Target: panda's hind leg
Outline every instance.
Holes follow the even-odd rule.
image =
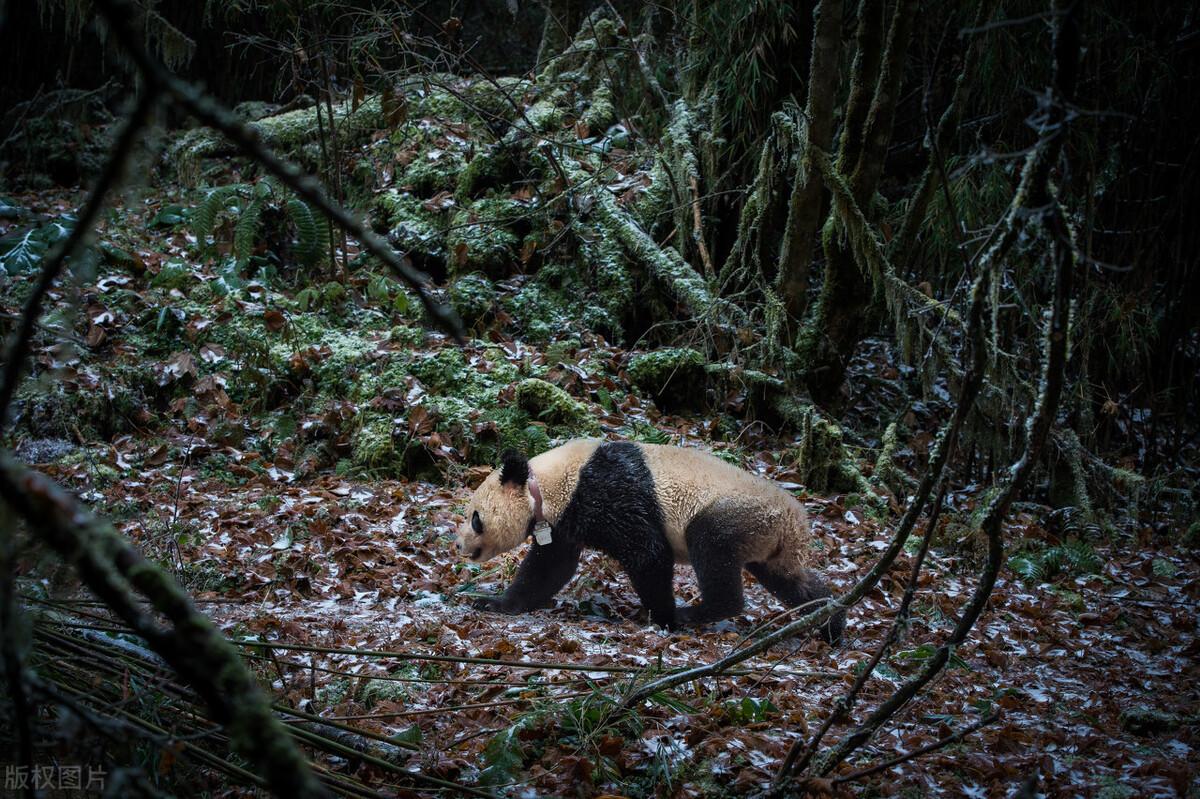
[[[790,608],[808,605],[814,610],[818,607],[819,601],[831,596],[831,590],[822,577],[814,571],[780,560],[747,563],[746,567],[757,580],[772,594]],[[841,639],[845,624],[845,610],[840,610],[818,630],[818,634],[829,643],[835,643]]]
[[[696,605],[676,608],[676,620],[680,626],[700,625],[725,619],[740,613],[744,606],[742,575],[746,517],[744,510],[735,504],[717,502],[697,515],[687,527],[685,535],[689,558],[697,576],[701,597]]]

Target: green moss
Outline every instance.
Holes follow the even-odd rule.
[[[532,125],[535,131],[542,133],[553,132],[561,129],[566,119],[565,110],[559,106],[556,98],[551,97],[537,101],[525,111],[525,116]]]
[[[515,395],[518,407],[538,419],[554,424],[562,424],[577,427],[586,427],[592,423],[591,414],[587,407],[570,396],[567,392],[551,383],[537,378],[529,378],[522,381],[516,386]]]
[[[396,325],[391,328],[388,335],[389,341],[414,347],[423,343],[425,338],[425,330],[407,325]]]
[[[631,359],[628,371],[630,378],[636,386],[650,394],[658,405],[665,410],[695,408],[703,404],[707,379],[704,356],[699,351],[688,348],[665,348],[653,352],[636,355]]]
[[[461,150],[430,147],[418,154],[399,177],[397,181],[400,186],[421,196],[431,196],[441,191],[453,191],[456,187],[459,174],[463,171],[467,163],[465,153]]]
[[[510,314],[522,332],[525,340],[535,343],[547,342],[563,331],[578,327],[577,318],[573,316],[570,309],[561,293],[551,290],[540,281],[543,276],[539,275],[539,280],[525,285],[520,291],[503,297],[502,304]]]
[[[1120,716],[1119,722],[1122,729],[1135,735],[1146,736],[1175,731],[1183,724],[1182,720],[1178,715],[1160,710],[1156,708],[1143,706],[1124,709]]]
[[[590,136],[603,135],[607,128],[617,121],[617,114],[614,106],[611,85],[606,82],[597,86],[590,96],[590,105],[581,117],[581,121],[586,125]]]
[[[573,364],[577,362],[575,355],[581,346],[581,341],[575,337],[571,337],[553,342],[544,349],[545,362],[551,366],[561,363]]]
[[[150,282],[151,287],[169,290],[174,289],[182,289],[195,281],[195,277],[188,265],[181,262],[172,260],[165,263]]]
[[[316,105],[263,118],[248,124],[260,139],[278,151],[298,157],[309,166],[315,164],[320,155],[319,148],[307,147],[317,136],[320,129],[316,119],[318,109]],[[223,136],[208,128],[191,129],[177,136],[167,149],[166,161],[174,167],[183,181],[192,183],[199,175],[199,165],[203,158],[214,156],[228,146]],[[349,101],[334,106],[334,115],[338,123],[339,139],[343,145],[350,146],[381,126],[383,122],[379,96],[371,96],[355,109]],[[326,113],[322,106],[320,113]]]
[[[881,449],[874,468],[873,477],[885,486],[895,494],[902,495],[912,484],[912,479],[896,465],[895,458],[900,449],[900,440],[898,423],[892,422],[886,429],[881,440]]]
[[[784,398],[777,403],[777,408],[788,424],[796,429],[800,436],[800,445],[787,451],[786,455],[808,489],[819,492],[828,490],[857,491],[872,502],[878,499],[845,448],[842,430],[837,424],[819,412],[816,407],[791,398]]]
[[[416,375],[428,389],[439,392],[461,392],[473,382],[474,370],[470,369],[462,352],[456,348],[443,348],[431,357],[419,359],[412,366],[412,373]]]
[[[403,466],[403,448],[397,448],[393,415],[369,411],[360,416],[358,429],[353,435],[351,441],[352,461],[354,465],[364,469],[397,471]]]
[[[484,148],[475,154],[457,176],[456,196],[460,203],[466,203],[483,191],[510,182],[518,176],[518,168],[515,149],[502,142]]]
[[[480,271],[500,277],[508,274],[516,260],[516,250],[521,241],[509,227],[513,220],[524,212],[520,205],[508,199],[486,198],[474,202],[467,208],[455,212],[445,239],[450,258],[451,270],[457,273]]]
[[[379,196],[376,207],[397,246],[406,250],[413,250],[431,257],[445,259],[445,233],[446,215],[427,210],[422,201],[407,192],[391,190]]]
[[[369,679],[360,685],[357,692],[357,699],[369,710],[382,702],[390,701],[402,703],[408,701],[410,696],[407,684],[393,680]]]
[[[145,389],[158,390],[150,368],[121,370],[115,374],[103,376],[99,387],[86,390],[70,390],[50,378],[25,381],[16,393],[16,425],[36,437],[75,440],[80,433],[87,439],[109,440],[115,435],[133,430],[135,421],[146,406]]]
[[[496,291],[490,280],[485,275],[478,273],[470,273],[457,278],[451,285],[449,291],[451,305],[467,326],[473,326],[490,316],[496,303]]]

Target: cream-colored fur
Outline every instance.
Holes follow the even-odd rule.
[[[781,568],[780,560],[796,560],[790,567],[801,568],[807,565],[809,528],[804,508],[794,497],[770,481],[732,465],[702,450],[691,448],[639,443],[655,482],[655,492],[664,515],[666,535],[679,562],[689,562],[685,537],[687,526],[701,511],[717,507],[745,521],[740,527],[748,532],[739,549],[741,560],[748,562],[776,561]]]

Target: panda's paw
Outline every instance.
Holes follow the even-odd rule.
[[[518,611],[512,609],[505,603],[505,599],[503,595],[494,595],[496,596],[481,597],[476,599],[473,604],[474,608],[478,610],[508,614],[510,615]]]

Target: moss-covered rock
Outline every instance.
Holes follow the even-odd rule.
[[[422,201],[407,192],[392,190],[380,195],[377,201],[377,210],[389,232],[390,239],[401,249],[415,251],[428,257],[443,260],[446,256],[445,246],[446,216],[427,209]]]
[[[578,317],[573,316],[562,292],[552,290],[543,283],[539,274],[539,280],[527,283],[517,292],[502,297],[502,304],[513,318],[524,340],[535,343],[546,343],[563,331],[578,328]]]
[[[467,203],[482,192],[511,182],[518,177],[518,150],[502,141],[479,150],[459,173],[457,178],[456,197],[460,203]]]
[[[83,390],[71,389],[48,378],[27,381],[18,389],[15,399],[15,426],[39,438],[54,438],[72,440],[81,434],[89,439],[110,440],[113,436],[130,431],[147,406],[145,390],[155,388],[151,371],[147,367],[139,375],[128,369],[115,376],[105,378],[99,387]]]
[[[630,378],[637,387],[649,393],[663,410],[694,409],[703,406],[707,382],[706,361],[702,353],[691,348],[665,348],[653,352],[636,355],[631,359],[628,371]]]
[[[533,417],[554,424],[559,424],[577,427],[587,427],[592,424],[592,416],[586,406],[573,398],[564,390],[553,384],[537,378],[528,378],[517,384],[515,391],[516,404]]]
[[[1122,729],[1135,735],[1144,736],[1152,736],[1160,733],[1173,732],[1181,726],[1183,722],[1180,716],[1151,707],[1141,706],[1126,709],[1121,712],[1119,722]]]
[[[459,175],[468,164],[464,150],[429,147],[419,153],[405,169],[398,179],[399,185],[406,190],[422,197],[430,197],[441,191],[452,191],[456,188]]]
[[[454,213],[445,239],[451,271],[460,274],[473,271],[481,271],[496,277],[506,277],[516,261],[516,251],[521,239],[509,228],[513,219],[522,213],[522,208],[511,200],[498,198],[486,198],[473,202],[469,207]]]
[[[452,283],[449,290],[450,304],[467,326],[473,326],[491,315],[496,302],[496,292],[492,283],[485,275],[476,272],[460,276]]]

